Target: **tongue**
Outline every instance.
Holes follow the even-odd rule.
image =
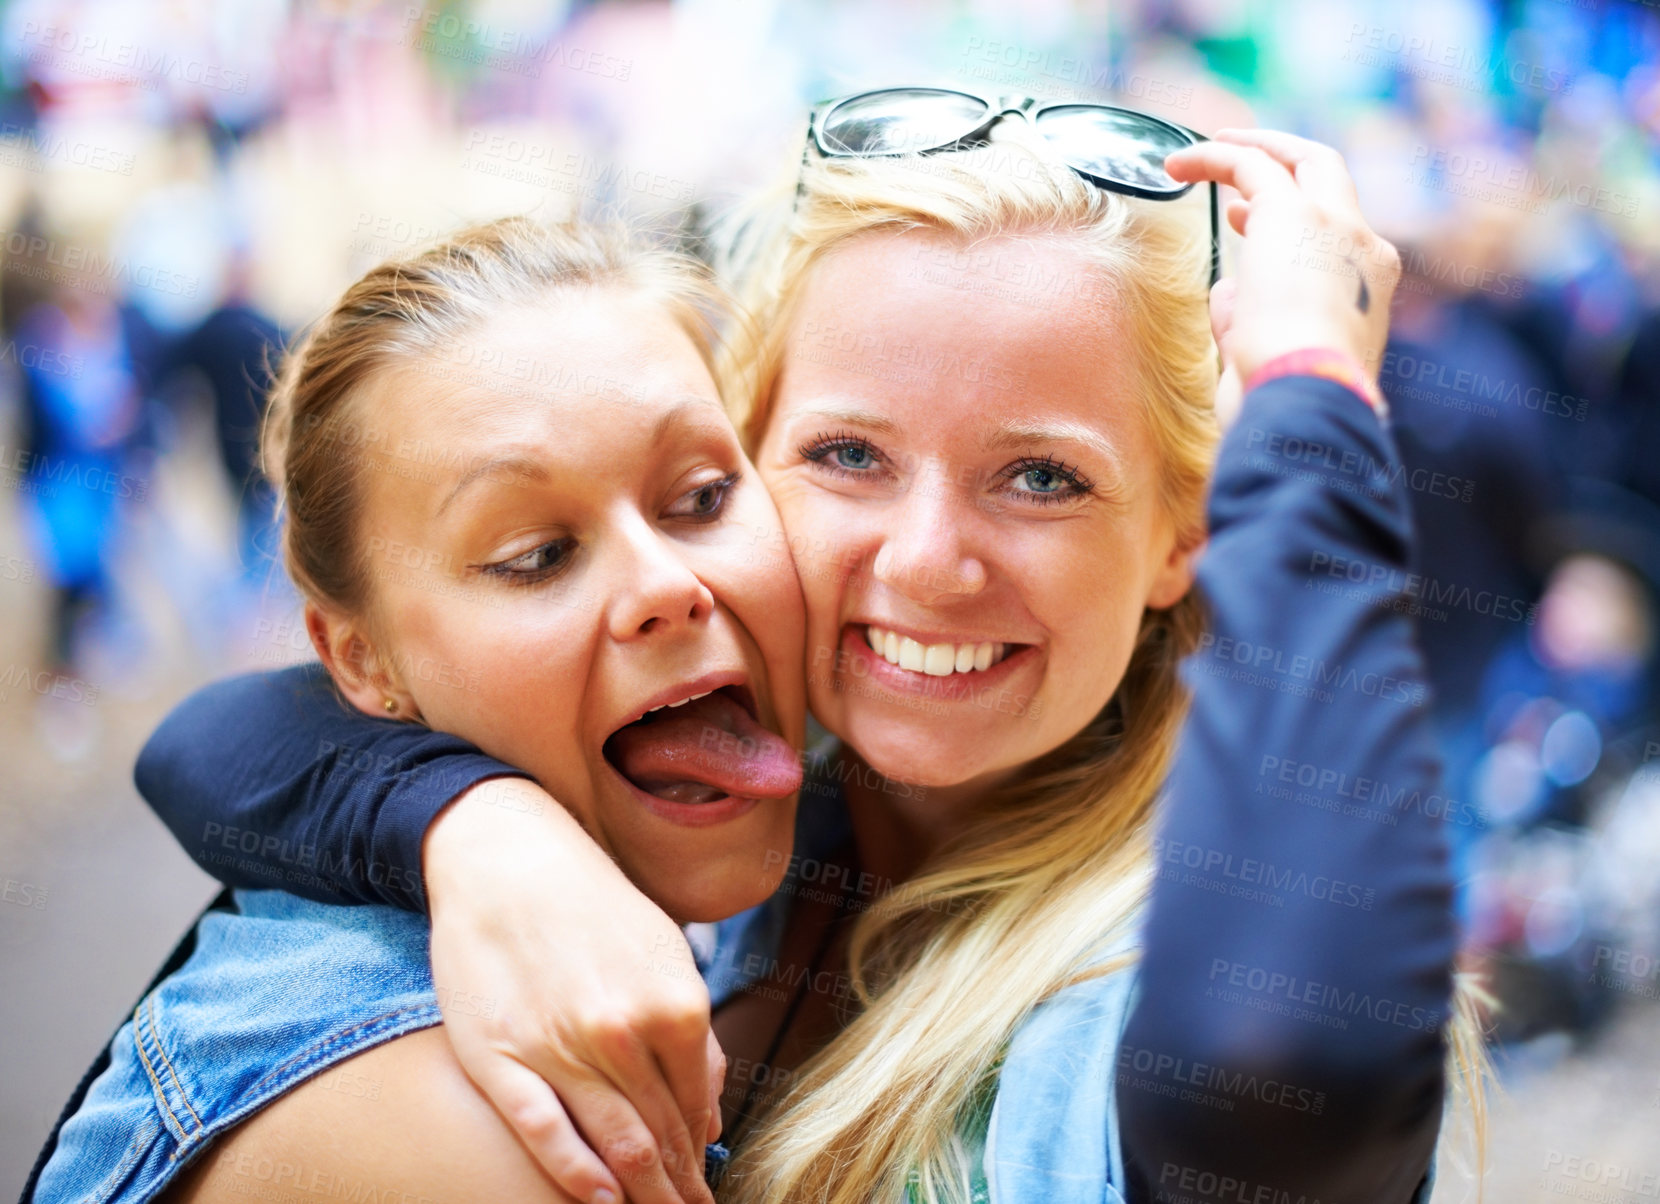
[[[734,700],[717,692],[675,708],[657,712],[654,718],[624,727],[611,737],[607,752],[622,774],[643,791],[678,803],[705,803],[726,795],[780,799],[798,790],[803,776],[799,760],[790,743],[762,727]]]

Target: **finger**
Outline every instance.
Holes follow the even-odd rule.
[[[1178,182],[1186,183],[1212,180],[1233,187],[1247,203],[1264,194],[1296,192],[1298,187],[1289,169],[1261,148],[1210,140],[1172,152],[1165,160],[1166,171]]]
[[[705,1196],[686,1195],[676,1187],[676,1175],[684,1169],[684,1153],[675,1151],[672,1139],[654,1132],[641,1113],[611,1083],[597,1080],[578,1089],[567,1088],[563,1097],[568,1113],[581,1135],[620,1182],[628,1200],[636,1204],[708,1204]]]
[[[727,1063],[722,1047],[711,1028],[707,1037],[707,1051],[709,1071],[708,1080],[710,1123],[705,1138],[706,1142],[714,1142],[719,1138],[723,1125],[720,1099],[724,1089],[724,1079]]]
[[[704,1018],[695,1023],[675,1024],[675,1032],[662,1032],[654,1042],[663,1074],[690,1132],[701,1138],[709,1131],[711,1120],[710,1111],[712,1097],[714,1122],[718,1133],[718,1104],[719,1086],[712,1072],[723,1054]]]
[[[1358,196],[1346,164],[1340,153],[1328,145],[1282,131],[1257,128],[1220,130],[1215,138],[1228,143],[1259,148],[1290,170],[1299,185],[1315,199],[1329,203],[1358,206]]]
[[[590,1131],[589,1123],[610,1126],[620,1114],[619,1107],[626,1104],[628,1113],[644,1125],[650,1137],[651,1154],[656,1160],[657,1172],[676,1184],[686,1204],[713,1204],[703,1177],[702,1144],[693,1145],[686,1112],[654,1056],[630,1031],[594,1042],[596,1048],[605,1051],[607,1064],[595,1071],[609,1081],[579,1101],[569,1102],[585,1132],[612,1131],[608,1128]],[[704,1117],[706,1071],[698,1074],[692,1106],[696,1132],[702,1133],[707,1123]],[[700,1035],[696,1057],[701,1067],[705,1046]],[[638,1189],[630,1185],[630,1199],[637,1198]],[[608,1156],[607,1164],[622,1174]]]
[[[623,1198],[622,1185],[584,1140],[549,1085],[535,1071],[509,1058],[494,1058],[487,1073],[473,1076],[479,1087],[555,1184],[568,1194],[589,1204],[618,1204]]]
[[[1233,277],[1220,279],[1210,292],[1210,313],[1213,338],[1218,347],[1222,345],[1225,337],[1232,324],[1237,293],[1237,282]]]
[[[1225,215],[1229,225],[1235,233],[1243,237],[1250,211],[1249,203],[1239,199],[1235,199],[1228,202],[1225,211]]]

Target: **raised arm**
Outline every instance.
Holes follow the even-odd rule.
[[[1212,623],[1186,670],[1194,697],[1155,840],[1156,877],[1136,1004],[1120,1042],[1118,1096],[1132,1201],[1147,1201],[1231,1182],[1231,1196],[1406,1203],[1426,1177],[1438,1132],[1455,935],[1447,854],[1432,799],[1439,775],[1412,616],[1412,533],[1397,452],[1379,418],[1356,391],[1310,375],[1286,375],[1251,390],[1221,450],[1210,502],[1211,541],[1197,572]],[[1343,236],[1368,280],[1371,305],[1387,310],[1393,259],[1336,197],[1308,205],[1311,181],[1348,182],[1333,151],[1269,135],[1266,146],[1206,144],[1213,168],[1247,195],[1250,222],[1239,288],[1239,313],[1272,314],[1276,301],[1294,316],[1298,300],[1272,291],[1341,286],[1335,305],[1359,309],[1354,271],[1297,280],[1294,240]],[[1291,346],[1337,347],[1362,360],[1371,347],[1339,330],[1306,334],[1237,368],[1246,380]],[[1248,272],[1263,265],[1278,269],[1258,290]]]
[[[278,888],[324,902],[379,902],[418,912],[427,908],[421,845],[431,822],[453,800],[486,779],[527,775],[480,752],[465,740],[415,724],[368,717],[340,700],[324,668],[316,664],[234,678],[201,688],[172,711],[142,749],[134,772],[138,790],[200,868],[234,888]]]

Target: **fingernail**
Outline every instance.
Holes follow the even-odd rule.
[[[590,1197],[590,1204],[617,1204],[617,1195],[608,1188],[603,1187],[596,1190]]]

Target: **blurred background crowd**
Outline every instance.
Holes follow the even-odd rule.
[[[1419,572],[1408,585],[1434,684],[1447,773],[1443,795],[1394,802],[1445,813],[1455,844],[1470,965],[1487,971],[1504,1074],[1520,1097],[1543,1101],[1497,1124],[1494,1149],[1519,1168],[1496,1199],[1587,1193],[1589,1182],[1561,1171],[1572,1154],[1660,1174],[1660,459],[1660,5],[1619,0],[666,0],[597,4],[543,0],[12,0],[0,20],[0,753],[10,771],[0,799],[0,929],[9,1064],[0,1076],[0,1195],[18,1183],[59,1102],[210,889],[132,796],[132,755],[164,710],[202,680],[308,657],[296,600],[273,561],[270,498],[254,463],[263,385],[285,342],[361,270],[473,217],[617,208],[662,219],[696,247],[715,215],[795,162],[810,102],[861,87],[914,82],[1131,105],[1201,130],[1256,121],[1333,143],[1349,157],[1371,223],[1400,248],[1406,266],[1382,374],[1403,459],[1363,470],[1405,476],[1423,541]],[[1446,1173],[1437,1200],[1470,1186]]]

